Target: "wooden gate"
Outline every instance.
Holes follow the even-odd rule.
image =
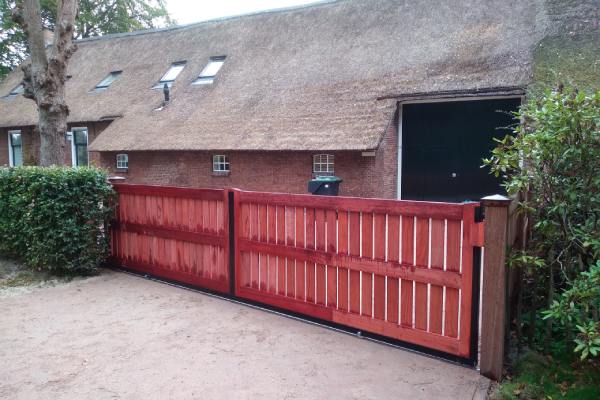
[[[461,204],[417,202],[234,191],[236,234],[235,240],[236,262],[235,268],[237,296],[441,351],[462,357],[470,357],[472,303],[473,247],[479,242],[482,225],[474,222],[474,213],[477,203]]]
[[[473,298],[474,246],[482,246],[483,223],[476,223],[474,219],[477,203],[457,204],[284,194],[241,191],[180,188],[117,184],[115,188],[119,196],[117,218],[112,227],[112,256],[115,263],[133,270],[220,292],[411,343],[465,358],[471,357],[471,327]],[[232,230],[229,223],[230,211],[234,209]],[[231,245],[234,257],[230,260]]]
[[[228,192],[224,190],[198,189],[117,184],[113,186],[118,194],[118,204],[117,219],[112,226],[112,257],[117,264],[136,271],[226,293],[229,293],[229,241]]]

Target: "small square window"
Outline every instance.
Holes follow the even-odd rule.
[[[228,156],[224,155],[213,155],[213,172],[230,172],[230,165],[229,161]]]
[[[100,82],[95,86],[95,90],[98,91],[104,90],[108,88],[119,76],[122,72],[123,71],[113,71],[108,75]]]
[[[170,87],[177,77],[182,71],[185,67],[187,61],[182,61],[173,63],[157,84],[152,89],[162,89],[166,83]]]
[[[116,168],[119,169],[128,169],[128,155],[126,154],[117,154],[116,159]]]
[[[197,79],[192,82],[192,85],[203,85],[212,84],[217,74],[223,65],[225,61],[226,56],[220,56],[216,57],[211,57],[208,64],[205,67],[200,74]]]
[[[326,154],[318,154],[313,156],[313,173],[317,174],[326,175],[333,175],[334,171],[334,155]]]

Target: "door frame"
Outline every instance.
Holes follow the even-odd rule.
[[[397,168],[397,184],[396,197],[398,200],[402,200],[402,161],[403,143],[402,139],[403,105],[408,104],[436,103],[449,102],[479,101],[505,99],[520,99],[522,104],[524,103],[525,95],[506,94],[506,95],[475,96],[447,97],[436,97],[420,99],[415,99],[397,102],[398,114],[398,125]]]

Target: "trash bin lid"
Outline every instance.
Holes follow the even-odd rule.
[[[336,176],[317,176],[314,180],[314,181],[325,182],[342,182],[342,179]]]

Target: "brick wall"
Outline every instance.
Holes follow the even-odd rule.
[[[126,177],[128,183],[216,188],[233,187],[249,190],[300,193],[307,193],[307,181],[312,178],[312,156],[320,152],[179,152],[158,151],[154,152],[129,152],[129,171],[116,171],[116,153],[104,153],[90,152],[90,164],[109,169],[112,174]],[[397,116],[395,116],[388,128],[377,151],[374,156],[363,156],[361,151],[326,152],[335,156],[335,174],[344,180],[340,188],[340,195],[363,197],[396,198],[397,188]],[[24,157],[25,161],[37,163],[39,159],[39,136],[30,127],[22,128]],[[232,172],[227,176],[219,176],[212,173],[212,154],[228,154]],[[69,125],[69,129],[76,127],[87,127],[90,144],[110,122],[104,122],[78,123]],[[2,129],[0,133],[0,165],[8,165],[8,129]],[[65,165],[71,165],[71,144],[65,140]]]
[[[213,152],[132,152],[128,153],[130,168],[126,171],[116,170],[116,153],[101,153],[99,157],[101,166],[110,170],[112,174],[125,177],[127,183],[214,188],[233,187],[250,190],[297,193],[307,193],[307,182],[312,178],[312,157],[315,152],[217,152],[228,155],[231,173],[226,176],[215,175],[212,171],[212,158]],[[360,152],[328,152],[335,156],[335,174],[344,180],[340,187],[340,195],[363,197],[395,197],[395,189],[386,187],[384,174],[380,167],[383,163],[376,157],[364,157]]]
[[[383,174],[377,173],[380,178],[381,195],[377,197],[396,199],[397,195],[398,169],[398,113],[397,111],[388,127],[380,145],[377,151],[376,160],[376,170],[385,172]]]

